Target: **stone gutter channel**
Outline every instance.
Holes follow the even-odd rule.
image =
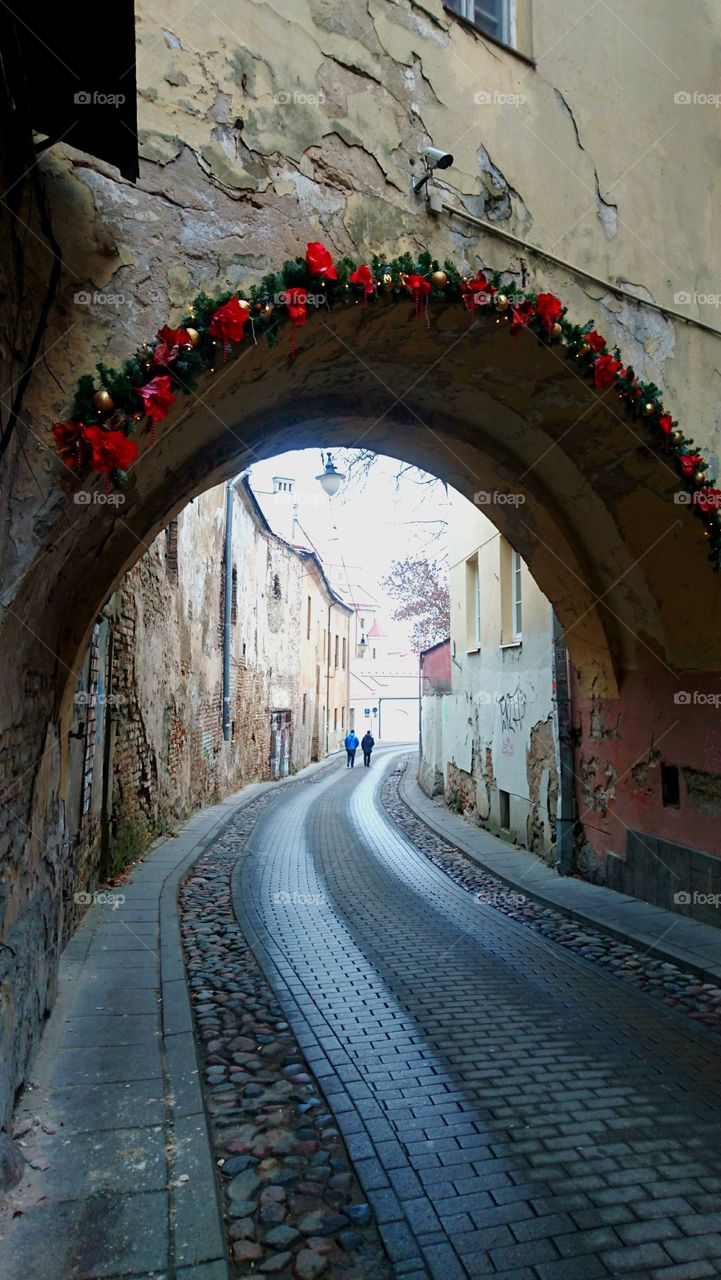
[[[389,1280],[392,1270],[334,1118],[234,913],[231,882],[250,834],[263,810],[279,795],[277,787],[248,801],[207,845],[182,883],[179,899],[182,941],[201,1065],[213,1156],[220,1181],[220,1196],[234,1277],[268,1275],[299,1280]],[[300,783],[283,784],[283,791]]]

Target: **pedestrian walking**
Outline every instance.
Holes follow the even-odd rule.
[[[344,739],[344,743],[347,754],[347,768],[354,768],[355,753],[359,745],[359,740],[354,731],[350,730]]]
[[[361,746],[363,751],[364,765],[365,767],[369,767],[371,762],[371,754],[376,741],[368,729],[361,742]]]

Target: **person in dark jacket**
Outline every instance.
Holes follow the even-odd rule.
[[[354,767],[355,753],[359,745],[359,740],[354,731],[350,730],[344,739],[344,743],[347,754],[347,767],[351,768]]]
[[[372,750],[375,744],[375,740],[368,729],[361,742],[361,746],[363,751],[364,764],[365,768],[370,766]]]

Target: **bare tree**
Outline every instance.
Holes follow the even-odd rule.
[[[408,556],[401,560],[394,561],[388,574],[381,582],[381,586],[397,604],[393,614],[395,620],[412,622],[412,641],[414,649],[425,648],[445,638],[450,632],[450,602],[447,565],[423,556]]]

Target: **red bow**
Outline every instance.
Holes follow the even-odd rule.
[[[592,330],[586,334],[584,340],[593,351],[597,353],[602,352],[606,346],[606,341],[596,330]]]
[[[487,279],[483,273],[479,273],[476,277],[465,282],[461,287],[461,291],[464,304],[471,314],[477,308],[488,304],[496,290],[493,286],[489,286]]]
[[[374,287],[372,274],[368,266],[363,264],[350,274],[349,281],[352,284],[362,285],[367,296],[374,292]]]
[[[293,287],[284,291],[284,299],[292,325],[295,327],[305,324],[307,316],[307,292],[305,288],[299,287]]]
[[[333,264],[331,255],[324,245],[319,242],[307,242],[306,265],[310,274],[320,276],[328,280],[338,280],[337,271]]]
[[[671,433],[673,425],[672,414],[664,414],[659,417],[658,421],[658,425],[667,436]]]
[[[183,348],[192,348],[192,341],[185,328],[174,329],[166,325],[158,331],[157,337],[159,341],[155,348],[154,355],[154,361],[156,365],[164,366],[176,358],[179,350]]]
[[[81,423],[67,421],[54,425],[52,432],[58,453],[69,469],[78,472],[82,471],[90,459],[90,444],[87,437],[85,426]]]
[[[555,295],[548,293],[542,293],[537,296],[536,305],[536,314],[543,328],[550,334],[554,324],[560,320],[563,308],[561,302]]]
[[[94,470],[101,473],[107,473],[116,469],[125,471],[136,458],[138,453],[138,446],[120,431],[112,431],[108,432],[97,426],[90,426],[84,430],[92,448],[91,464]]]
[[[509,328],[509,332],[515,336],[519,334],[523,328],[527,327],[534,311],[533,303],[529,300],[524,301],[511,307],[511,322]]]
[[[167,416],[170,407],[176,399],[171,390],[171,381],[168,375],[158,375],[142,387],[136,387],[135,391],[142,399],[144,403],[144,411],[147,417],[153,422],[159,422]]]
[[[432,286],[421,274],[409,274],[406,280],[406,286],[417,299],[430,294]]]
[[[209,329],[211,336],[221,340],[224,344],[228,342],[241,342],[244,335],[244,327],[248,319],[249,311],[248,305],[242,306],[235,294],[227,303],[217,309],[211,319]]]
[[[690,477],[698,469],[702,468],[705,464],[703,457],[698,454],[682,454],[677,457],[683,476]]]
[[[622,362],[613,358],[610,354],[603,354],[598,356],[594,363],[594,382],[597,387],[602,389],[613,385],[616,381],[617,374],[622,368]]]

